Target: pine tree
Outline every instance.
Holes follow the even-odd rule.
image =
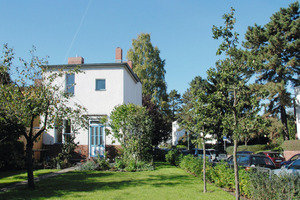
[[[284,138],[289,140],[287,117],[286,109],[292,106],[292,98],[290,93],[287,88],[289,85],[296,86],[300,85],[300,72],[299,63],[300,55],[299,51],[300,47],[300,30],[299,7],[299,1],[291,4],[288,8],[281,8],[280,11],[272,15],[269,23],[262,27],[255,24],[253,27],[248,27],[248,30],[245,36],[246,41],[244,44],[245,47],[251,50],[252,57],[252,62],[255,66],[255,69],[258,74],[257,81],[260,83],[265,84],[266,90],[269,90],[269,102],[267,105],[267,115],[275,116],[280,113],[280,118],[284,126]]]

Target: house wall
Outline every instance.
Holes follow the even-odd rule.
[[[132,103],[142,105],[142,87],[140,82],[136,82],[130,74],[128,69],[126,69],[125,65],[120,65],[113,66],[109,63],[106,67],[104,64],[98,65],[97,64],[93,65],[89,64],[88,66],[82,65],[80,69],[84,73],[75,74],[75,84],[74,95],[71,99],[71,104],[76,103],[84,106],[87,110],[87,114],[91,116],[108,116],[108,119],[115,106],[127,103]],[[89,130],[78,130],[78,132],[74,141],[80,145],[89,145]],[[55,130],[49,130],[44,134],[43,141],[44,144],[55,144]],[[96,79],[105,79],[106,83],[106,89],[102,91],[96,91],[95,87],[96,85]],[[119,143],[109,134],[105,139],[106,145],[119,145]],[[60,85],[63,91],[65,88],[65,77],[61,77],[56,80],[55,84]]]
[[[124,69],[124,104],[131,103],[138,105],[142,105],[142,84],[139,82],[135,82],[132,78],[130,74],[128,73],[126,69]]]

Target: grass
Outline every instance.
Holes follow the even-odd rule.
[[[203,183],[199,177],[195,177],[187,173],[181,169],[164,164],[160,164],[155,171],[137,172],[85,171],[87,172],[76,171],[49,178],[36,183],[36,190],[33,191],[26,188],[20,188],[16,190],[12,190],[4,193],[0,193],[0,199],[103,199],[107,200],[112,199],[157,199],[155,200],[166,199],[215,199],[225,200],[228,199],[235,199],[233,196],[219,188],[212,185],[207,185],[208,192],[204,194],[203,191]]]
[[[0,174],[0,187],[4,187],[6,185],[10,184],[27,180],[27,172],[24,170],[16,170],[12,171],[1,171]],[[35,170],[34,173],[34,177],[37,177],[42,175],[51,173],[60,170],[52,169],[43,169],[41,170]]]

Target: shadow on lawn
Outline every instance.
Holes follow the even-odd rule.
[[[26,188],[20,188],[17,190],[12,190],[5,193],[0,193],[0,199],[25,199],[57,197],[58,198],[70,194],[78,192],[92,192],[104,190],[106,191],[110,190],[114,190],[140,186],[147,185],[154,187],[171,186],[176,186],[174,185],[189,183],[192,177],[188,176],[174,174],[166,175],[156,175],[155,170],[154,173],[150,173],[139,175],[134,173],[140,173],[138,172],[131,173],[109,172],[71,172],[47,179],[41,181],[36,183],[36,190],[33,191]]]

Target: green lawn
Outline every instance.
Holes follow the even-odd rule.
[[[112,172],[108,171],[104,172],[97,171],[85,172],[76,171],[49,178],[36,183],[36,190],[32,191],[25,188],[21,188],[17,190],[13,190],[4,193],[0,193],[0,199],[106,199],[152,199],[159,200],[172,199],[170,200],[185,199],[212,199],[217,200],[236,199],[232,195],[212,185],[207,185],[208,190],[207,194],[203,194],[203,184],[199,177],[195,177],[187,173],[180,168],[172,167],[168,165],[160,164],[155,171],[145,172]]]
[[[4,186],[12,183],[19,182],[27,180],[27,172],[24,170],[15,170],[13,171],[6,171],[0,172],[0,187],[4,187]],[[35,170],[34,173],[34,177],[37,177],[42,175],[51,173],[60,170],[52,169],[43,169],[41,170]]]

